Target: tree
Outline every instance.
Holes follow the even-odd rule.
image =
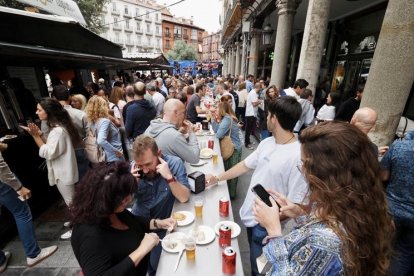
[[[167,52],[167,57],[168,59],[177,60],[196,60],[197,58],[197,54],[195,50],[192,46],[187,44],[182,41],[179,40],[174,42],[174,46],[173,50]]]
[[[101,16],[103,7],[110,0],[74,0],[78,5],[81,12],[87,24],[86,28],[96,33],[100,33],[103,29]],[[27,5],[16,1],[17,0],[0,0],[0,6],[3,6],[11,8],[20,9],[20,10],[24,9]]]

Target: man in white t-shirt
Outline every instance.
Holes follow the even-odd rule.
[[[260,92],[261,88],[261,87],[260,83],[256,83],[254,89],[251,90],[248,94],[247,100],[246,102],[245,121],[246,119],[245,125],[246,123],[245,130],[245,147],[249,149],[254,149],[250,142],[250,135],[253,134],[255,128],[257,115],[257,111],[258,107],[262,102],[263,101],[258,98],[258,93]]]
[[[267,235],[266,231],[255,219],[253,209],[255,194],[250,190],[257,184],[262,184],[265,189],[270,189],[278,192],[284,195],[291,201],[298,204],[304,204],[308,189],[308,185],[303,176],[296,166],[300,161],[300,144],[293,133],[293,129],[297,121],[301,114],[301,106],[294,97],[287,96],[279,98],[274,102],[270,103],[268,109],[267,126],[272,135],[261,142],[256,150],[245,159],[229,170],[217,176],[207,176],[208,185],[213,185],[220,181],[225,180],[232,179],[250,171],[254,170],[245,200],[240,210],[240,216],[243,223],[247,229],[248,240],[250,245],[250,256],[252,271],[252,275],[259,275],[257,269],[256,258],[262,254],[262,242]]]
[[[156,117],[161,117],[162,115],[163,108],[165,101],[165,99],[163,95],[156,90],[156,86],[154,83],[150,83],[146,85],[146,88],[148,92],[151,96],[156,110]]]
[[[306,88],[309,84],[306,80],[302,79],[297,79],[299,80],[296,80],[293,86],[283,90],[280,92],[280,96],[290,96],[294,97],[298,100],[300,99],[300,95],[304,92]]]

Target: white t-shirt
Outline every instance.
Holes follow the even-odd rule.
[[[255,89],[253,89],[248,93],[246,105],[246,109],[245,116],[253,116],[257,117],[257,112],[258,106],[254,107],[252,103],[258,101],[258,96]]]
[[[164,96],[160,93],[159,92],[155,92],[152,96],[152,100],[153,100],[156,111],[156,116],[159,118],[163,111],[163,105],[164,107],[165,100]]]
[[[284,92],[285,92],[287,96],[291,96],[296,98],[298,101],[300,98],[300,97],[295,91],[292,87],[288,87],[290,88],[284,90]]]
[[[323,105],[316,116],[318,120],[333,120],[335,117],[335,106],[329,106],[325,104],[326,105]]]
[[[306,203],[304,199],[308,191],[308,184],[305,180],[301,172],[297,168],[300,158],[300,143],[297,141],[286,145],[276,144],[274,137],[269,137],[262,141],[254,152],[247,157],[244,162],[247,167],[254,170],[249,187],[247,191],[246,197],[239,213],[243,224],[247,227],[253,227],[259,223],[255,220],[253,210],[254,200],[256,196],[251,190],[254,185],[261,184],[266,189],[272,189],[284,195],[294,203]]]

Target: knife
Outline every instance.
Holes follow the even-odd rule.
[[[182,255],[185,249],[184,248],[182,249],[181,250],[179,254],[178,259],[175,266],[174,271],[175,273],[177,269]]]

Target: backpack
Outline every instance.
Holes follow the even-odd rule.
[[[101,163],[106,161],[106,157],[104,149],[97,144],[97,137],[98,127],[96,127],[94,131],[90,128],[89,128],[85,138],[84,139],[84,143],[86,156],[91,163],[95,163],[96,164]]]

